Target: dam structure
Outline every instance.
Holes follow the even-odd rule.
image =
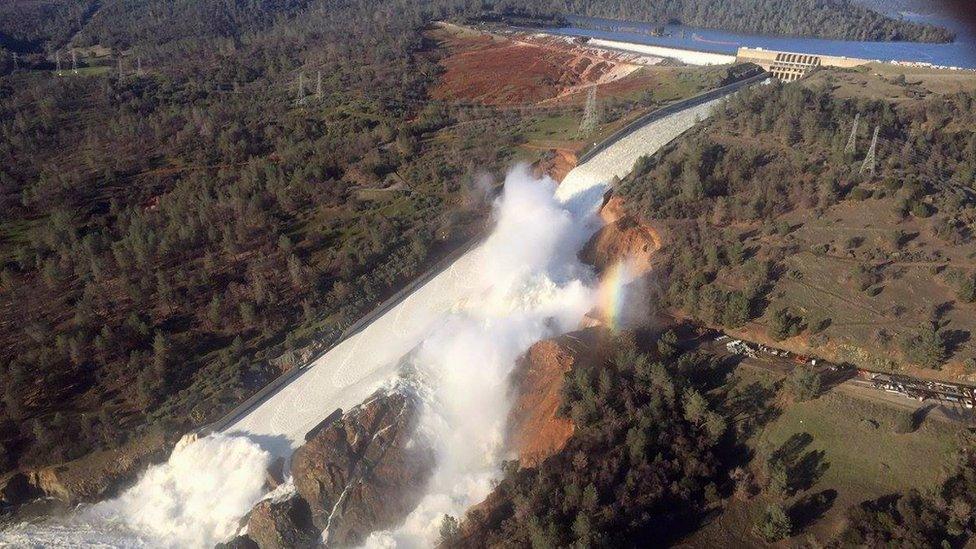
[[[753,48],[739,47],[735,60],[741,63],[754,63],[784,82],[796,81],[805,76],[818,67],[854,68],[871,62],[870,60],[835,56],[766,50],[761,48]]]
[[[452,312],[462,308],[466,300],[490,290],[476,286],[477,274],[483,263],[486,243],[480,243],[390,307],[364,327],[303,368],[301,373],[284,385],[219,427],[220,432],[247,436],[275,455],[288,456],[304,442],[306,433],[315,427],[337,409],[349,409],[361,403],[378,389],[393,381],[404,359],[431,333],[446,322]],[[575,216],[594,215],[600,206],[604,192],[613,179],[627,176],[640,156],[652,154],[709,115],[724,97],[742,87],[741,83],[665,108],[660,116],[652,117],[642,126],[630,129],[626,134],[615,137],[571,171],[557,188],[556,196]]]

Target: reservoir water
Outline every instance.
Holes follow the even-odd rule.
[[[976,69],[976,31],[954,17],[942,0],[861,0],[857,2],[891,17],[946,27],[956,33],[955,42],[945,44],[937,44],[906,42],[869,42],[771,36],[737,33],[679,25],[664,25],[665,36],[652,36],[651,32],[658,24],[571,16],[566,26],[546,28],[547,32],[564,35],[598,38],[735,55],[739,46],[802,53],[852,57],[873,60],[922,62],[942,66]]]

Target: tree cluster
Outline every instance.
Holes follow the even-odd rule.
[[[663,347],[674,353],[669,359],[641,353],[623,343],[607,364],[598,368],[576,367],[566,375],[562,410],[573,419],[576,429],[568,446],[535,469],[520,469],[513,463],[490,500],[504,500],[502,512],[468,517],[478,532],[479,545],[558,547],[577,545],[611,547],[628,546],[652,540],[661,546],[694,528],[707,506],[717,501],[722,467],[716,452],[726,430],[725,418],[701,391],[700,378],[713,368],[710,356],[678,351],[667,341]]]

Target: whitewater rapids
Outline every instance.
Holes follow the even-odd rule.
[[[599,226],[598,211],[605,190],[615,177],[625,177],[639,157],[656,151],[709,114],[719,99],[666,116],[637,130],[570,172],[558,188],[551,179],[533,180],[525,166],[515,168],[507,177],[504,195],[496,205],[496,228],[486,241],[463,256],[353,336],[316,360],[304,373],[221,432],[175,450],[167,462],[148,469],[135,486],[114,500],[80,508],[68,517],[16,526],[0,533],[0,546],[33,547],[209,547],[234,535],[240,519],[263,495],[264,472],[273,457],[287,457],[304,442],[304,435],[337,408],[349,409],[406,371],[408,381],[424,399],[420,430],[436,451],[437,464],[427,495],[398,531],[373,534],[369,546],[423,546],[432,543],[442,514],[458,515],[487,494],[503,460],[502,433],[507,412],[506,379],[518,356],[537,340],[577,328],[584,313],[593,306],[596,290],[592,274],[575,258],[579,249]]]

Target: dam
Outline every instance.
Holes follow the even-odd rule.
[[[805,76],[815,69],[821,67],[852,68],[870,63],[870,60],[828,55],[796,53],[792,52],[767,50],[760,48],[739,47],[735,60],[741,63],[754,63],[784,82],[792,82]]]

